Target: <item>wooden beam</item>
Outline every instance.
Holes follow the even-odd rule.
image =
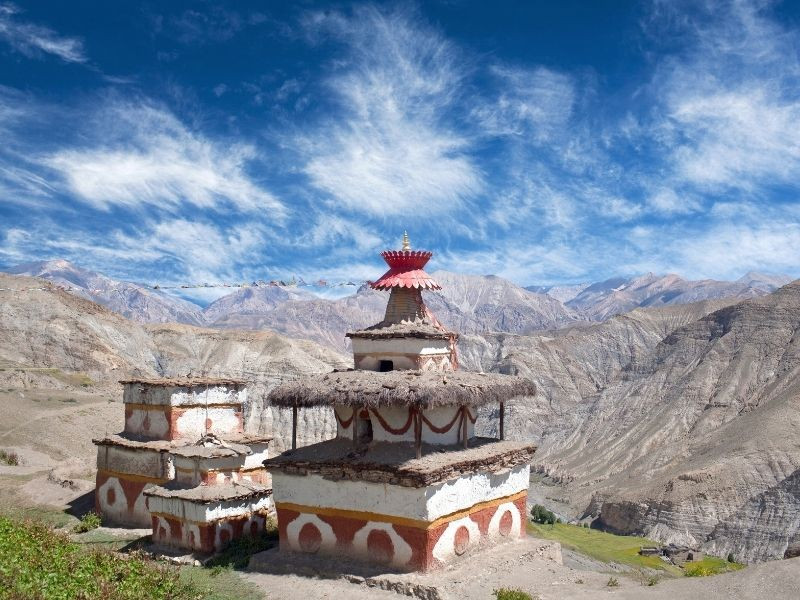
[[[293,405],[292,430],[292,450],[296,450],[297,446],[297,429],[298,413],[298,409],[297,405]]]
[[[468,437],[467,439],[468,431],[468,409],[465,405],[462,408],[462,434],[463,448],[466,449],[468,448]]]
[[[505,440],[504,433],[504,403],[500,401],[499,406],[499,440]]]
[[[415,444],[416,458],[418,459],[422,457],[422,417],[420,409],[410,408],[409,410],[415,410],[414,419],[414,426]]]
[[[351,423],[353,431],[352,432],[352,441],[354,447],[358,445],[358,425],[357,427],[358,419],[358,414],[359,406],[353,406],[352,423]]]

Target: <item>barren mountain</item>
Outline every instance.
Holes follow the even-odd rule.
[[[262,315],[274,310],[286,302],[312,300],[317,297],[311,293],[296,287],[261,286],[241,288],[232,293],[222,297],[208,305],[203,311],[205,321],[212,324],[219,320],[225,320],[235,315],[239,316],[248,315]]]
[[[618,378],[631,362],[652,352],[662,340],[675,330],[735,301],[719,300],[650,309],[637,309],[627,314],[614,317],[603,323],[579,323],[574,326],[533,335],[491,334],[480,336],[462,336],[459,342],[459,359],[463,368],[481,371],[494,371],[521,375],[534,381],[537,386],[537,396],[532,401],[516,402],[507,407],[509,430],[512,437],[535,440],[542,445],[537,453],[537,458],[550,447],[557,446],[587,418],[589,399]]]
[[[767,294],[788,281],[787,277],[749,273],[735,282],[685,280],[675,275],[658,276],[650,274],[632,279],[618,278],[592,284],[522,288],[500,277],[468,275],[437,271],[432,274],[443,286],[441,293],[426,293],[426,301],[443,324],[463,334],[484,334],[492,332],[527,333],[558,328],[584,320],[601,321],[637,308],[691,303],[707,299],[756,297]],[[97,302],[138,322],[178,322],[222,328],[255,330],[268,329],[296,338],[313,340],[342,353],[350,349],[344,333],[375,323],[383,315],[385,296],[364,286],[351,296],[334,300],[321,299],[301,288],[272,286],[240,288],[203,308],[166,293],[137,284],[118,281],[75,266],[66,261],[59,260],[18,266],[11,272],[41,277],[68,287],[71,292]]]
[[[743,299],[761,296],[769,293],[792,280],[787,276],[771,276],[752,272],[733,282],[709,280],[690,281],[673,274],[661,276],[650,273],[633,279],[615,278],[589,285],[565,304],[591,320],[602,321],[616,314],[622,314],[639,307],[650,307],[690,303],[709,299],[732,298]]]
[[[542,469],[567,484],[565,491],[576,508],[588,505],[587,513],[598,517],[603,526],[623,533],[639,533],[666,540],[693,540],[723,556],[729,552],[748,561],[782,557],[791,544],[800,543],[800,496],[798,492],[800,401],[800,282],[791,283],[771,295],[730,305],[671,332],[649,352],[632,357],[631,363],[599,393],[588,399],[573,434],[551,440],[536,457]]]
[[[432,276],[444,287],[440,293],[425,293],[426,303],[444,325],[457,332],[479,334],[491,331],[526,332],[563,326],[576,320],[577,316],[558,301],[545,295],[533,293],[499,277],[460,275],[437,270]],[[269,328],[289,336],[313,340],[340,351],[347,351],[346,332],[373,324],[382,319],[388,295],[363,286],[355,295],[335,300],[315,299],[289,299],[270,308],[266,304],[258,311],[242,308],[240,304],[231,304],[212,322],[215,327],[233,327],[247,329]],[[226,301],[228,296],[214,304]]]
[[[43,278],[66,288],[73,294],[98,303],[126,317],[139,322],[179,322],[198,325],[203,324],[205,320],[199,306],[166,293],[138,284],[116,280],[92,271],[83,269],[65,260],[53,260],[20,265],[7,271],[12,274]]]
[[[535,285],[526,287],[525,289],[540,294],[545,294],[556,299],[565,304],[574,298],[592,284],[590,283],[577,283],[579,284],[563,285],[541,286]]]

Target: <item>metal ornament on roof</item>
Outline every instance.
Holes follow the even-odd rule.
[[[406,288],[432,290],[442,290],[441,286],[428,274],[423,269],[434,253],[427,251],[415,251],[410,249],[410,244],[407,233],[404,232],[402,250],[386,250],[380,254],[389,266],[389,270],[376,281],[369,284],[373,289],[384,290],[390,290],[394,288]]]

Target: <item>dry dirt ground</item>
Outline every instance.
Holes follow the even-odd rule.
[[[797,600],[800,587],[800,558],[757,565],[741,571],[713,577],[664,579],[654,586],[646,586],[642,579],[632,576],[583,570],[560,564],[556,543],[529,538],[518,542],[502,545],[477,555],[444,570],[424,575],[407,575],[366,573],[353,566],[337,561],[317,563],[316,574],[303,559],[272,569],[268,565],[276,556],[276,551],[269,551],[256,556],[251,563],[251,568],[264,569],[272,573],[250,573],[246,577],[260,587],[269,598],[301,598],[305,600],[336,598],[360,599],[383,598],[387,600],[405,595],[433,600],[490,600],[494,590],[500,588],[518,588],[542,600],[586,600],[599,598],[671,600],[682,599],[715,600],[763,599],[774,600]],[[336,568],[344,568],[350,580],[335,577]],[[608,587],[610,577],[617,579],[618,586]],[[399,587],[401,591],[386,591],[384,587]]]
[[[123,412],[120,400],[111,390],[100,388],[87,382],[78,383],[73,376],[54,369],[19,369],[6,366],[0,371],[0,450],[17,455],[19,464],[15,466],[0,463],[0,511],[42,517],[59,525],[70,521],[69,513],[79,513],[91,508],[95,469],[94,464],[95,451],[91,438],[122,429]]]

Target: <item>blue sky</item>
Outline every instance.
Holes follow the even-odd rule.
[[[752,269],[800,276],[800,4],[772,2],[426,2],[422,3],[14,2],[0,1],[0,266],[57,257],[124,279],[168,283],[286,278],[368,279],[381,274],[380,249],[396,246],[406,228],[414,246],[436,252],[431,268],[503,275],[521,284],[575,282],[643,272],[676,272],[687,277],[735,278]]]

